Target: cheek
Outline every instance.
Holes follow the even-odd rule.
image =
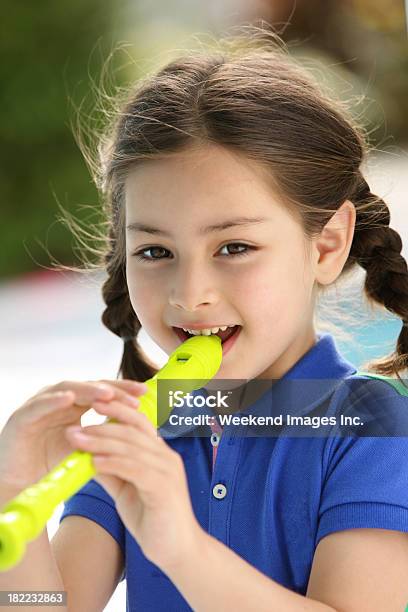
[[[157,313],[159,312],[160,308],[157,291],[155,291],[151,284],[142,279],[128,276],[128,288],[129,296],[132,307],[136,314],[142,326],[148,328],[152,326],[151,324],[153,321],[157,321]],[[156,296],[155,299],[151,296]]]
[[[303,321],[307,321],[310,314],[310,309],[313,301],[312,296],[313,282],[310,271],[301,259],[298,260],[294,259],[286,264],[286,274],[282,275],[280,288],[277,292],[276,300],[273,306],[276,314],[275,323],[283,330],[288,330],[299,325]]]
[[[267,320],[276,328],[278,323],[288,322],[299,318],[299,311],[303,312],[309,303],[313,284],[309,270],[303,260],[301,254],[294,253],[283,259],[270,258],[262,266],[248,269],[237,284],[235,289],[236,303],[241,305],[243,315],[256,326],[264,325]]]

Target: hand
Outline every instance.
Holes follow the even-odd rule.
[[[42,477],[73,450],[66,438],[65,432],[67,425],[81,424],[81,416],[91,408],[94,401],[108,401],[114,398],[130,405],[137,405],[136,395],[146,390],[144,383],[129,380],[103,381],[87,382],[65,381],[42,389],[11,414],[0,435],[0,486],[16,494]]]
[[[74,433],[69,427],[66,434],[74,447],[92,453],[97,474],[94,478],[115,501],[117,511],[129,532],[134,536],[147,558],[165,571],[181,562],[201,534],[202,529],[195,517],[191,504],[183,461],[179,454],[168,446],[165,440],[157,434],[155,427],[144,414],[117,401],[102,403],[95,402],[93,406],[96,411],[118,421],[79,428],[79,433]]]

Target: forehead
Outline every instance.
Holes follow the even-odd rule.
[[[127,226],[140,223],[159,228],[177,228],[177,232],[184,231],[198,233],[198,228],[227,220],[236,217],[268,217],[270,221],[269,230],[273,226],[284,234],[288,231],[300,230],[299,223],[279,194],[279,189],[275,189],[274,180],[269,170],[261,164],[242,155],[219,146],[209,144],[204,147],[189,149],[160,158],[144,161],[130,170],[125,182],[125,213]]]
[[[268,176],[264,168],[255,162],[219,146],[208,145],[204,147],[189,149],[179,153],[174,153],[166,157],[142,162],[130,171],[125,182],[126,204],[137,205],[137,199],[145,206],[149,202],[176,197],[179,201],[182,197],[187,197],[191,200],[199,197],[218,200],[221,196],[230,199],[240,199],[258,192],[268,192],[269,198],[271,194],[271,188],[268,184]]]

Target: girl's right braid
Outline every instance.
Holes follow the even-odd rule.
[[[102,315],[102,321],[108,329],[123,339],[124,343],[122,359],[117,375],[121,374],[123,378],[144,382],[153,376],[159,370],[148,359],[144,354],[137,341],[136,337],[141,327],[140,323],[134,311],[130,301],[126,280],[125,265],[114,265],[115,258],[114,253],[115,237],[111,228],[110,234],[111,248],[104,258],[108,276],[102,287],[102,294],[106,307]]]
[[[408,269],[407,262],[401,254],[402,242],[399,233],[389,227],[390,219],[390,212],[388,207],[382,199],[372,193],[366,181],[361,177],[359,185],[352,199],[356,206],[356,220],[355,233],[350,253],[351,261],[355,261],[367,271],[364,290],[367,296],[401,318],[403,322],[403,326],[397,342],[396,352],[387,357],[376,362],[375,367],[377,372],[386,375],[398,374],[392,365],[392,361],[397,360],[398,369],[408,368]]]

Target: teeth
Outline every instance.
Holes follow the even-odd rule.
[[[219,330],[224,331],[228,328],[232,328],[236,326],[234,325],[230,325],[228,326],[218,327],[202,329],[203,330],[191,330],[187,328],[182,328],[184,331],[189,333],[193,335],[202,335],[209,336],[209,335],[218,333]]]

